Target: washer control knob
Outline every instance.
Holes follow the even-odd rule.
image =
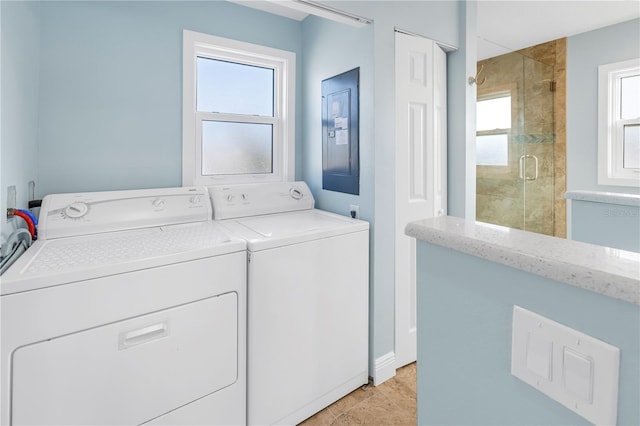
[[[290,188],[289,192],[291,197],[297,200],[299,200],[303,197],[303,193],[298,189],[294,188]]]
[[[82,202],[74,202],[66,207],[64,211],[65,216],[69,218],[74,219],[80,218],[87,214],[89,207],[86,203]]]
[[[199,204],[201,203],[201,199],[200,196],[195,196],[191,197],[190,200],[189,200],[191,204]]]
[[[152,203],[153,207],[157,208],[161,208],[164,206],[165,202],[165,200],[161,198],[157,198],[152,201]]]
[[[248,195],[244,193],[242,194],[241,195],[241,196],[244,202],[245,201],[248,199]]]
[[[234,195],[232,194],[228,194],[226,198],[229,202],[233,201],[234,197]]]

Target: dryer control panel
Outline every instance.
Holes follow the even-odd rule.
[[[211,219],[211,207],[205,188],[184,187],[186,188],[171,188],[60,194],[54,194],[44,197],[40,213],[39,235],[40,239],[49,239],[144,228],[205,221]]]
[[[312,193],[305,182],[281,182],[254,184],[246,184],[213,186],[208,188],[213,210],[213,218],[218,220],[296,211],[313,209],[315,203]]]

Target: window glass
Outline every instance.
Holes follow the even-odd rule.
[[[640,75],[636,75],[634,76],[621,78],[621,119],[628,119],[640,117]]]
[[[476,161],[477,165],[506,166],[508,165],[508,134],[496,134],[494,135],[485,135],[477,136],[476,153]]]
[[[640,167],[640,58],[627,60],[598,66],[598,185],[614,185],[636,187],[640,187],[640,180],[638,174]]]
[[[244,123],[217,121],[202,121],[202,175],[209,175],[265,174],[273,171],[272,159],[273,141],[273,126],[269,124]]]
[[[624,128],[624,137],[623,160],[623,168],[630,169],[640,169],[640,125],[626,125]]]
[[[507,129],[511,128],[511,96],[504,96],[496,98],[477,101],[477,122],[476,131],[483,131],[499,129]]]
[[[202,112],[212,112],[264,116],[274,116],[274,73],[273,69],[201,57],[197,57],[196,97],[197,111]]]

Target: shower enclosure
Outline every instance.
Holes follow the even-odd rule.
[[[554,94],[555,90],[554,67],[535,60],[516,51],[508,54],[484,60],[478,63],[477,93],[476,196],[476,220],[554,236]]]

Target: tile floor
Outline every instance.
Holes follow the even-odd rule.
[[[377,387],[371,385],[365,388],[359,388],[303,422],[298,426],[329,426],[352,425],[370,425],[403,426],[416,425],[416,364],[412,363],[396,371],[396,376]]]

